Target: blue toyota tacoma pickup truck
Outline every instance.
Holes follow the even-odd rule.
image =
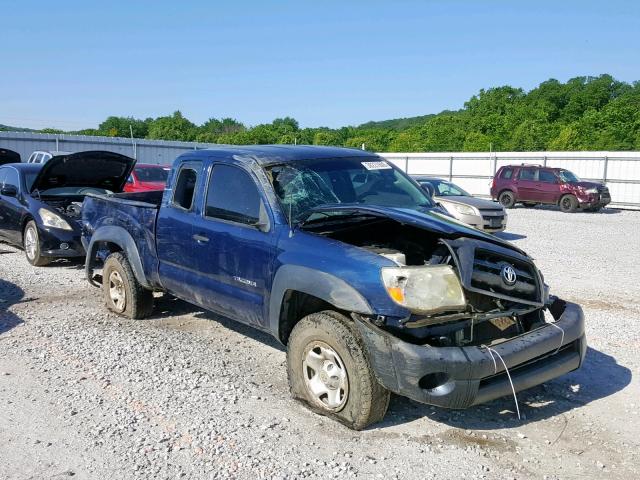
[[[293,146],[222,147],[185,153],[176,159],[165,191],[86,197],[83,207],[83,242],[87,252],[86,273],[90,282],[101,287],[108,309],[130,318],[143,318],[152,312],[154,290],[163,292],[270,333],[287,347],[288,376],[292,395],[319,413],[330,416],[357,430],[384,418],[391,391],[428,404],[463,409],[537,385],[580,367],[586,350],[582,308],[549,295],[541,273],[527,255],[515,246],[444,216],[413,180],[383,158],[364,151],[327,147]]]

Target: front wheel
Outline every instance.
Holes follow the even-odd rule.
[[[120,252],[110,254],[104,263],[102,284],[103,294],[107,308],[112,311],[120,315],[133,319],[140,319],[146,317],[152,312],[153,306],[153,293],[149,290],[145,289],[138,281],[135,276],[129,262],[124,254]]]
[[[516,201],[514,193],[510,191],[503,191],[499,196],[498,200],[501,205],[506,208],[512,208],[515,204]]]
[[[288,377],[292,396],[306,403],[312,410],[335,419],[355,430],[360,430],[371,424],[382,420],[386,412],[390,396],[389,392],[378,383],[367,358],[363,344],[355,332],[351,321],[339,313],[330,310],[309,315],[298,322],[290,335],[287,350]]]
[[[577,198],[573,195],[564,195],[560,200],[559,205],[562,212],[568,213],[572,213],[576,211],[578,207],[578,202]]]
[[[43,266],[48,264],[52,261],[50,258],[41,256],[39,232],[35,221],[31,220],[27,224],[23,233],[23,246],[27,260],[32,266]]]

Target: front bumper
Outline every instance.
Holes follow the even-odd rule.
[[[71,231],[47,227],[39,226],[40,246],[41,255],[45,257],[62,258],[82,257],[85,256],[85,250],[82,244],[80,232],[75,229]]]
[[[577,196],[580,208],[584,209],[593,208],[599,208],[604,207],[611,202],[611,198],[609,194],[590,194],[582,196]]]
[[[368,348],[370,359],[379,382],[389,390],[419,402],[450,408],[462,409],[511,394],[512,390],[502,363],[495,354],[493,358],[487,348],[478,346],[460,347],[435,347],[409,344],[368,322],[356,319],[357,327]],[[493,350],[498,352],[508,367],[515,390],[520,391],[540,384],[579,368],[584,358],[587,346],[584,330],[584,314],[578,305],[557,300],[550,310],[554,313],[557,328],[548,324],[535,330],[493,346]]]

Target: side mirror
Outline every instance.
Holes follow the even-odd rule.
[[[1,189],[0,194],[4,196],[16,197],[18,193],[17,187],[12,185],[6,185]]]

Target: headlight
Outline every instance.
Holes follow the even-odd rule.
[[[38,211],[44,225],[48,227],[56,228],[69,231],[73,229],[63,218],[56,214],[46,209],[42,208]]]
[[[472,207],[467,205],[459,204],[453,204],[454,209],[459,213],[463,215],[475,215],[477,214],[476,210]]]
[[[456,310],[464,309],[466,305],[465,299],[461,284],[452,267],[448,265],[427,265],[425,266],[399,267],[389,267],[382,268],[382,280],[390,297],[398,304],[416,313],[434,313],[439,311]]]
[[[597,188],[590,188],[585,190],[585,192],[588,194],[597,194],[598,192]]]

